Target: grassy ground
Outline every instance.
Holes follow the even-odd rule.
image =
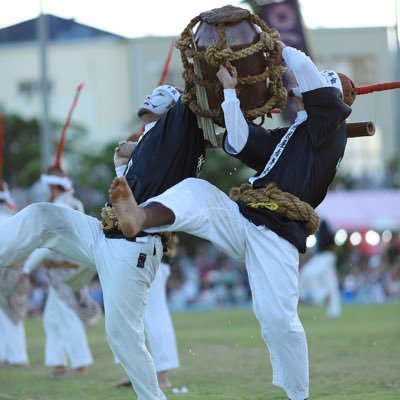
[[[310,359],[311,399],[348,400],[400,400],[400,304],[379,305],[353,305],[345,307],[343,317],[337,320],[325,320],[323,307],[300,307],[300,314],[308,336]],[[258,324],[250,310],[217,310],[173,315],[181,358],[181,368],[171,372],[171,378],[176,386],[187,386],[190,392],[186,394],[167,394],[169,400],[286,400],[284,393],[271,385],[271,371],[266,351],[260,336]],[[26,323],[28,345],[31,364],[29,368],[12,368],[0,367],[0,399],[27,400],[132,400],[137,398],[131,389],[115,389],[113,385],[123,375],[123,371],[114,365],[111,353],[106,343],[103,320],[88,332],[95,363],[85,376],[76,378],[50,379],[47,370],[43,365],[43,354],[44,336],[41,321],[37,319],[28,319]]]

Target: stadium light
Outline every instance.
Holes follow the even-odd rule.
[[[353,246],[357,246],[361,243],[362,239],[362,237],[360,233],[358,232],[353,232],[350,236],[350,242]]]
[[[315,235],[311,235],[307,237],[306,244],[307,248],[311,248],[315,246],[317,242],[316,236]]]
[[[379,244],[380,240],[380,234],[373,230],[368,230],[365,236],[365,239],[366,241],[369,245],[374,246],[375,246]]]
[[[382,241],[385,243],[389,243],[392,239],[393,235],[391,231],[389,230],[385,230],[382,234]]]
[[[348,237],[348,235],[347,231],[343,229],[339,229],[336,233],[334,239],[336,245],[338,246],[342,246],[346,241]]]

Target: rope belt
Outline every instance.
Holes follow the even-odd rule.
[[[111,231],[121,231],[121,228],[117,217],[115,213],[113,208],[110,206],[106,206],[101,209],[102,224],[102,230],[106,232]]]
[[[307,235],[312,235],[317,231],[319,224],[319,217],[313,208],[307,203],[302,201],[297,197],[287,192],[284,192],[277,187],[274,183],[270,183],[266,188],[254,189],[251,185],[246,183],[241,185],[240,187],[234,187],[230,190],[229,197],[236,202],[240,201],[254,208],[265,208],[271,211],[277,212],[290,220],[305,224]]]
[[[119,223],[118,218],[112,206],[106,206],[101,209],[102,225],[102,230],[105,232],[121,233],[123,235],[120,224]],[[144,234],[145,236],[152,235],[157,235],[161,237],[165,253],[172,245],[172,233],[168,232],[159,232],[155,233]],[[134,241],[135,238],[127,238],[127,240]],[[142,234],[137,236],[143,236]]]

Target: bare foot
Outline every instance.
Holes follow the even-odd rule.
[[[70,370],[69,373],[70,376],[78,376],[85,375],[86,373],[86,369],[83,365],[82,367],[78,367]]]
[[[127,237],[135,237],[142,229],[143,213],[133,196],[131,189],[128,185],[125,177],[115,177],[108,191],[110,201],[112,204],[116,214],[123,234]]]
[[[126,377],[123,378],[115,384],[115,387],[118,388],[128,387],[131,388],[132,386],[131,381]]]
[[[54,366],[50,373],[50,376],[56,378],[61,377],[65,377],[67,374],[67,370],[65,366]]]
[[[161,389],[167,389],[172,388],[172,385],[169,379],[167,371],[159,371],[161,372],[157,372],[157,375],[158,383]]]

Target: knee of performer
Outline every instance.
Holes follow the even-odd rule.
[[[54,210],[55,215],[56,214],[55,209],[56,206],[53,204],[45,202],[38,202],[40,203],[35,203],[30,205],[25,209],[29,209],[31,214],[41,215],[40,216],[52,214]]]
[[[134,346],[139,345],[140,339],[136,334],[135,330],[129,330],[129,334],[127,331],[127,327],[124,328],[120,322],[114,319],[110,321],[110,319],[106,317],[105,326],[106,335],[109,343],[115,353],[120,357],[119,353],[125,349],[127,344],[125,340],[126,337],[129,337],[129,345]]]
[[[30,205],[25,208],[25,210],[32,219],[39,221],[45,225],[47,221],[54,221],[54,216],[56,216],[59,214],[54,210],[55,206],[53,204],[42,202],[38,203],[35,203]]]
[[[188,178],[184,181],[180,183],[182,183],[181,189],[190,193],[193,198],[194,196],[197,202],[198,200],[198,196],[202,196],[204,194],[209,194],[219,190],[213,185],[209,182],[205,180],[197,178]]]
[[[190,177],[185,180],[186,184],[193,185],[197,185],[195,186],[202,187],[211,186],[211,184],[209,182],[202,179]]]
[[[264,327],[262,331],[264,337],[268,337],[269,335],[283,337],[287,336],[292,331],[291,317],[274,313],[273,315],[268,317],[263,325]]]

